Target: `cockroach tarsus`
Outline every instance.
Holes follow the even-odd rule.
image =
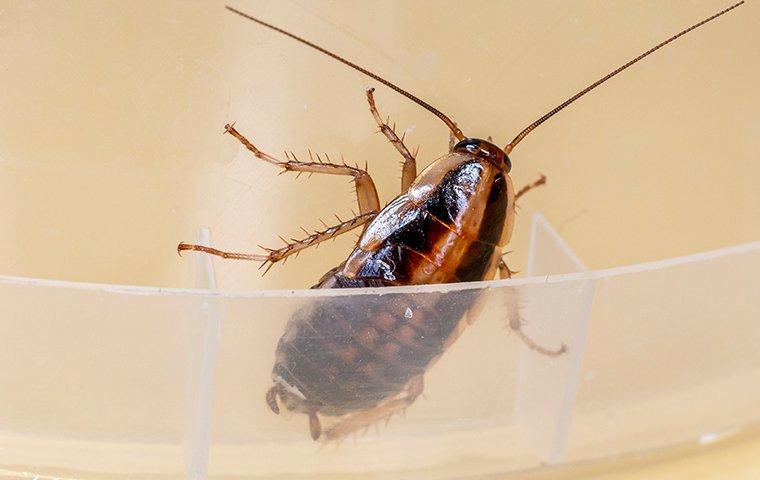
[[[530,124],[502,149],[489,140],[467,137],[452,119],[426,102],[364,68],[302,38],[227,5],[226,9],[311,47],[389,87],[437,116],[450,130],[449,152],[418,174],[416,157],[377,110],[373,87],[366,91],[369,109],[380,130],[403,158],[400,195],[382,208],[375,184],[366,168],[324,161],[318,156],[305,162],[286,152],[284,161],[261,151],[230,123],[224,128],[256,157],[288,172],[348,176],[353,178],[359,212],[352,218],[291,241],[279,249],[264,248],[265,254],[227,252],[206,246],[180,243],[177,251],[194,250],[230,259],[259,261],[267,270],[275,263],[354,229],[363,228],[353,251],[344,262],[326,273],[312,288],[354,288],[462,282],[511,277],[512,273],[502,258],[502,249],[509,241],[514,227],[515,201],[534,188],[546,184],[545,176],[515,192],[510,178],[511,160],[508,155],[533,130],[582,96],[665,45],[743,4],[743,0],[697,23],[662,42],[597,80]],[[282,407],[308,415],[312,438],[336,439],[404,411],[424,392],[424,374],[477,316],[480,295],[475,291],[462,291],[454,302],[451,291],[445,299],[432,295],[414,297],[405,292],[374,296],[320,298],[294,313],[278,343],[272,375],[273,385],[266,393],[266,403],[275,414]],[[546,348],[524,334],[518,306],[510,304],[509,326],[528,347],[544,355],[559,356],[567,350],[564,344],[555,349]],[[322,427],[319,415],[338,418],[329,428]]]

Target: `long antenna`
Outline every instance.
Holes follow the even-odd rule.
[[[551,117],[587,93],[624,70],[646,57],[652,53],[693,30],[725,14],[743,4],[744,0],[733,5],[699,22],[671,37],[626,63],[582,90],[547,113],[531,124],[522,131],[508,144],[504,148],[505,153],[509,154],[518,143],[532,131]]]
[[[408,98],[440,118],[448,127],[456,138],[461,141],[466,138],[463,133],[450,118],[429,104],[392,83],[356,64],[338,55],[296,35],[261,20],[229,6],[225,6],[225,8],[243,17],[287,36],[295,40],[313,48],[322,53],[368,76],[392,89]]]

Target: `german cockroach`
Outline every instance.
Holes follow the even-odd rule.
[[[366,93],[369,108],[381,131],[404,158],[400,195],[382,208],[373,181],[366,169],[316,160],[303,162],[294,158],[278,159],[260,150],[230,124],[225,129],[258,158],[287,171],[352,176],[356,185],[359,215],[277,249],[267,249],[265,254],[232,253],[200,245],[180,243],[177,251],[194,250],[226,258],[259,261],[267,267],[305,249],[360,227],[364,228],[353,251],[343,263],[327,272],[313,288],[360,288],[492,280],[498,271],[503,279],[510,277],[511,272],[502,259],[502,251],[512,235],[515,215],[515,201],[531,189],[545,183],[545,177],[515,192],[510,176],[511,161],[508,155],[535,128],[588,92],[670,42],[745,3],[741,1],[676,34],[604,76],[527,126],[502,149],[490,141],[467,137],[449,117],[427,103],[377,75],[313,43],[228,6],[228,10],[315,49],[389,87],[439,117],[450,130],[450,151],[417,175],[416,157],[379,114],[371,88]],[[311,438],[337,438],[407,409],[423,391],[423,374],[468,325],[478,294],[467,293],[456,302],[438,302],[434,295],[423,300],[401,293],[379,297],[369,296],[362,300],[333,297],[320,300],[294,314],[278,344],[272,376],[273,384],[265,398],[272,411],[279,414],[280,406],[309,415]],[[510,326],[530,348],[547,355],[558,355],[565,351],[565,345],[553,350],[540,346],[523,333],[518,313],[510,312]],[[338,417],[329,428],[323,429],[319,416]]]

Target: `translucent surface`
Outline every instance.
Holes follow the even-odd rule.
[[[757,273],[760,260],[760,244],[756,243],[701,256],[690,261],[673,260],[665,262],[654,272],[646,264],[599,277],[588,337],[588,343],[570,448],[570,458],[616,454],[626,450],[632,444],[648,449],[687,440],[697,441],[735,431],[759,419],[760,351],[757,347],[760,334]]]
[[[539,319],[565,317],[551,327],[555,341],[570,342],[574,347],[568,350],[566,369],[547,368],[547,363],[530,352],[523,350],[520,360],[515,411],[515,421],[525,427],[523,434],[530,439],[534,451],[544,463],[556,464],[562,461],[565,455],[575,399],[580,385],[580,369],[585,350],[587,330],[594,297],[596,282],[592,277],[578,283],[574,299],[566,298],[560,305],[541,299],[529,304],[526,318]],[[533,217],[526,275],[531,276],[545,276],[547,280],[553,274],[564,274],[587,271],[585,267],[568,245],[539,213]]]
[[[221,293],[69,284],[4,278],[0,290],[7,313],[0,324],[7,347],[0,354],[0,382],[14,387],[0,392],[0,416],[3,426],[0,465],[63,468],[113,474],[169,475],[196,478],[242,475],[265,478],[280,474],[301,478],[372,471],[379,475],[432,478],[514,471],[562,461],[565,449],[573,462],[703,439],[749,426],[760,419],[756,405],[760,401],[757,308],[755,272],[760,266],[760,244],[756,243],[694,257],[601,272],[549,274],[518,280],[409,289],[246,293]],[[314,302],[340,302],[359,312],[378,302],[390,305],[443,301],[452,306],[471,301],[475,293],[486,299],[480,316],[425,375],[425,394],[401,417],[333,447],[321,447],[310,439],[305,415],[275,416],[264,403],[276,345],[292,312]],[[544,220],[534,218],[533,269],[554,261],[582,267]],[[505,327],[516,297],[529,335],[548,347],[567,343],[568,354],[553,359],[530,350]],[[214,286],[208,258],[200,258],[199,281]]]

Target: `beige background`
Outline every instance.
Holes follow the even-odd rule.
[[[290,41],[225,13],[221,3],[152,2],[44,3],[13,2],[0,6],[0,63],[3,67],[0,113],[0,274],[85,281],[167,286],[192,286],[192,263],[173,254],[177,241],[194,239],[200,226],[210,226],[219,247],[242,250],[278,244],[277,235],[299,236],[299,225],[314,229],[335,213],[345,217],[355,203],[344,179],[279,176],[274,168],[251,159],[232,138],[221,135],[222,125],[231,120],[263,149],[277,155],[285,148],[303,156],[308,148],[369,165],[385,201],[398,191],[398,155],[376,131],[362,93],[373,82]],[[550,186],[525,198],[518,223],[513,267],[523,267],[529,214],[541,209],[592,269],[692,253],[758,239],[760,108],[757,34],[760,10],[752,3],[694,33],[597,90],[529,136],[512,155],[514,181],[519,186],[547,173]],[[240,2],[235,4],[354,59],[423,97],[454,118],[467,134],[505,142],[543,112],[634,55],[726,5],[715,1],[667,2],[458,3]],[[223,288],[298,288],[308,286],[345,256],[353,238],[345,238],[261,277],[252,264],[217,264]],[[405,129],[410,146],[419,145],[421,166],[445,152],[447,131],[435,118],[386,89],[377,88],[378,107]],[[734,468],[739,479],[756,470],[757,441],[719,448],[724,454],[664,461],[675,478],[700,478],[697,473]]]
[[[277,235],[300,236],[299,227],[320,228],[319,218],[348,215],[355,204],[348,183],[340,178],[295,179],[253,159],[221,130],[226,121],[235,120],[240,129],[273,155],[287,148],[303,156],[308,148],[369,165],[385,202],[398,192],[399,156],[376,131],[362,92],[375,83],[289,40],[236,18],[213,2],[52,2],[42,3],[10,2],[1,7],[0,56],[4,68],[0,101],[0,261],[2,274],[87,281],[168,286],[190,285],[184,265],[172,251],[180,240],[194,240],[199,226],[210,226],[220,247],[247,251],[280,244]],[[760,13],[751,3],[662,51],[563,112],[525,140],[513,154],[515,184],[523,185],[545,172],[550,185],[524,199],[512,263],[519,269],[523,261],[528,216],[533,209],[542,209],[590,267],[607,267],[702,251],[758,239],[758,156],[760,142],[758,45],[755,41]],[[501,144],[542,113],[619,64],[676,31],[725,6],[721,1],[671,2],[449,3],[237,2],[242,7],[365,64],[430,101],[454,118],[470,136],[493,136]],[[251,264],[224,264],[221,282],[231,288],[288,288],[309,286],[321,273],[344,258],[353,238],[345,238],[261,277]],[[434,117],[383,87],[376,92],[380,110],[409,131],[409,145],[419,145],[422,166],[445,152],[447,131]]]

